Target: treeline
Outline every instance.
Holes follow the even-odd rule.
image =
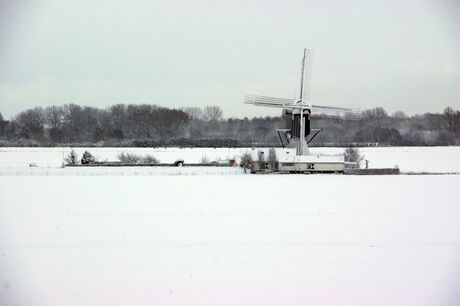
[[[101,109],[73,104],[68,104],[63,106],[38,107],[22,111],[9,121],[4,120],[0,113],[0,146],[150,146],[154,147],[167,146],[218,147],[259,146],[280,146],[276,128],[285,128],[285,119],[280,116],[276,117],[232,118],[224,119],[220,106],[208,106],[204,108],[188,107],[173,109],[147,104],[118,104],[105,109]],[[409,116],[400,111],[390,115],[382,108],[376,108],[364,111],[353,120],[321,116],[312,116],[312,128],[321,128],[325,130],[316,137],[312,145],[346,146],[350,144],[361,145],[423,146],[444,145],[460,145],[460,112],[448,107],[441,113],[426,113],[421,115]]]

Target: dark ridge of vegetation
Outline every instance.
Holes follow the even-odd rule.
[[[171,109],[148,104],[134,105],[117,104],[105,109],[100,109],[72,104],[61,106],[38,107],[22,111],[9,121],[4,120],[0,113],[0,146],[81,146],[85,147],[100,146],[126,147],[130,146],[145,147],[266,147],[281,146],[275,128],[285,128],[285,120],[280,116],[275,117],[233,118],[224,119],[222,111],[219,106],[208,106],[204,108],[186,107],[179,109]],[[311,127],[325,129],[313,141],[312,146],[359,146],[368,145],[391,146],[435,146],[460,145],[460,112],[448,107],[441,113],[427,113],[419,115],[409,116],[399,111],[390,115],[382,108],[376,108],[363,111],[354,121],[324,116],[312,116]]]

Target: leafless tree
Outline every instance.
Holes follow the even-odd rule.
[[[32,109],[27,110],[20,113],[16,116],[15,120],[20,128],[21,132],[21,136],[25,138],[30,138],[40,140],[44,138],[45,119],[43,110],[40,106]]]
[[[5,132],[8,122],[4,120],[2,115],[0,112],[0,138],[4,136]]]
[[[445,129],[450,132],[456,132],[460,131],[460,112],[458,111],[454,111],[452,107],[449,107],[445,108],[443,113],[442,115]]]
[[[223,113],[221,108],[219,107],[221,106],[206,106],[204,110],[204,114],[203,116],[205,120],[210,121],[217,121],[222,119],[223,117]]]
[[[114,124],[114,128],[120,131],[122,131],[124,127],[126,120],[126,106],[123,104],[117,104],[110,107],[110,113]]]
[[[393,113],[391,117],[394,119],[401,120],[407,119],[409,117],[402,111],[397,111]]]
[[[344,153],[345,161],[355,163],[356,167],[359,168],[360,168],[362,163],[364,159],[364,156],[360,153],[359,149],[353,147],[349,147],[345,149]]]
[[[190,118],[192,120],[203,120],[204,116],[203,110],[201,108],[197,107],[182,107],[181,110],[185,112]]]
[[[379,107],[377,107],[377,108],[365,110],[361,112],[361,118],[365,119],[366,120],[380,120],[388,118],[388,114],[387,113],[383,108]]]

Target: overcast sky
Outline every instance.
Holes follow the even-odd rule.
[[[460,110],[460,1],[435,0],[381,1],[372,0],[324,1],[104,1],[43,1],[0,0],[0,111],[6,119],[30,107],[75,103],[103,108],[114,103],[151,103],[170,107],[220,105],[226,117],[238,116],[278,115],[280,111],[242,104],[244,92],[293,98],[298,89],[302,51],[304,47],[314,50],[311,99],[314,104],[367,108],[382,106],[390,112],[402,110],[408,113],[439,112],[448,105]]]

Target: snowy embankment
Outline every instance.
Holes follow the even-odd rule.
[[[375,168],[392,168],[397,166],[404,172],[460,172],[460,147],[375,147],[371,148],[359,148],[369,162],[369,166]],[[68,173],[75,173],[76,169],[48,170],[52,168],[61,168],[64,157],[71,150],[67,148],[0,148],[0,175],[44,175],[52,173],[56,175],[68,175]],[[213,161],[221,159],[238,159],[243,153],[253,150],[249,148],[196,148],[192,149],[168,148],[75,148],[80,157],[85,150],[89,151],[100,160],[116,161],[118,153],[127,152],[141,155],[150,154],[165,163],[171,163],[178,159],[182,159],[187,163],[199,163],[205,156],[208,161]],[[129,174],[133,175],[150,174],[177,174],[177,170],[164,170],[156,168],[151,169],[119,170],[94,169],[90,172],[97,176],[102,173],[122,175]],[[310,152],[320,154],[338,154],[343,153],[343,148],[312,148]],[[203,171],[196,169],[194,174],[218,174],[224,170],[214,170],[210,169]],[[79,169],[77,174],[90,175],[88,171]],[[182,174],[193,174],[193,170],[180,170]],[[40,169],[28,168],[31,163],[36,164]],[[42,170],[47,168],[48,172]]]
[[[135,176],[158,175],[239,175],[251,172],[240,167],[167,167],[163,166],[159,167],[154,166],[144,167],[100,167],[77,167],[55,168],[50,167],[46,168],[35,167],[23,168],[8,168],[0,169],[0,176],[18,176],[22,175],[31,176]]]
[[[458,305],[460,281],[460,208],[458,204],[460,176],[306,176],[209,176],[94,177],[0,177],[0,305],[57,306],[188,305],[192,306],[237,305],[406,305]]]

